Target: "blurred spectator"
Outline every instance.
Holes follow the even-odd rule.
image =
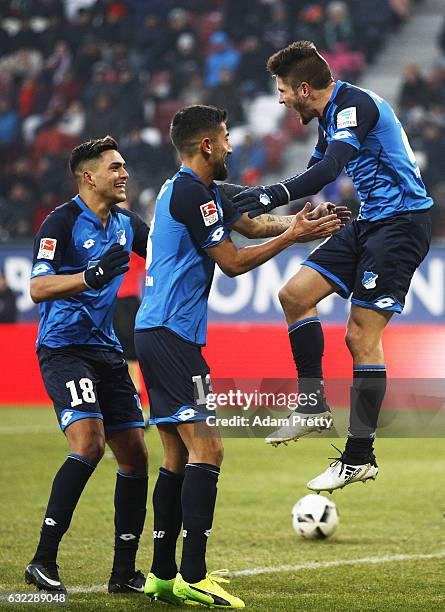
[[[245,120],[244,110],[241,101],[236,84],[234,72],[228,69],[224,68],[220,71],[219,84],[210,90],[208,102],[212,105],[227,109],[229,117],[229,124],[232,126],[243,124]]]
[[[0,270],[0,323],[15,323],[17,316],[16,297],[13,291],[7,285],[5,276],[2,270]]]
[[[403,81],[399,97],[399,105],[404,111],[416,106],[425,106],[428,102],[429,95],[427,82],[422,75],[419,67],[415,64],[409,64],[405,67],[404,74],[404,81]]]
[[[323,30],[324,32],[324,49],[328,51],[335,51],[341,43],[345,49],[350,50],[354,47],[354,30],[352,22],[349,16],[348,6],[344,1],[336,0],[329,3],[326,8],[326,19]]]
[[[241,53],[241,57],[236,74],[240,90],[243,95],[247,97],[263,92],[268,92],[270,85],[270,76],[265,68],[269,53],[262,46],[258,37],[252,34],[246,38],[240,49]]]
[[[266,165],[266,150],[264,144],[259,140],[254,138],[252,134],[247,132],[242,143],[234,147],[232,154],[228,157],[230,180],[243,185],[257,185],[261,183],[261,179]]]
[[[10,102],[5,98],[0,98],[0,149],[4,149],[14,143],[17,138],[19,130],[19,117],[17,112],[13,108]]]
[[[211,36],[209,41],[210,45],[210,51],[207,57],[206,68],[206,75],[205,82],[207,87],[215,87],[221,83],[222,75],[223,71],[235,71],[240,61],[240,54],[232,45],[229,40],[228,35],[222,31],[218,31]]]

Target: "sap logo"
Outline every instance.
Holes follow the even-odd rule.
[[[49,518],[45,518],[44,523],[49,526],[53,526],[57,525],[57,523],[53,518],[47,517]]]
[[[349,107],[339,112],[337,116],[337,127],[338,129],[346,127],[350,127],[357,126],[357,107]]]
[[[126,239],[125,230],[119,230],[117,233],[117,240],[119,244],[123,246],[125,245],[127,241]]]
[[[125,533],[120,535],[119,534],[119,538],[124,541],[130,541],[136,539],[136,535],[135,535],[131,533]]]
[[[95,244],[95,240],[90,238],[91,239],[86,240],[83,244],[83,246],[85,249],[89,249]]]
[[[197,411],[191,408],[188,408],[179,414],[178,417],[181,421],[186,421],[194,417],[197,413]]]
[[[64,427],[65,426],[69,423],[73,416],[74,412],[72,411],[64,411],[62,414],[61,423]]]
[[[37,276],[39,275],[46,274],[52,268],[47,264],[42,263],[35,266],[34,267],[32,273],[33,276]]]
[[[372,289],[376,287],[376,282],[378,278],[379,275],[374,273],[371,271],[364,271],[364,273],[362,281],[362,285],[363,285],[365,289]]]
[[[374,303],[378,308],[383,309],[388,309],[392,307],[396,302],[393,298],[386,296],[384,297],[377,299],[379,300],[374,301]]]

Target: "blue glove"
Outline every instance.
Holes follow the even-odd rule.
[[[248,212],[249,218],[253,218],[262,214],[268,213],[275,208],[289,203],[290,199],[290,195],[288,190],[284,184],[278,182],[278,184],[267,186],[262,186],[246,189],[234,197],[232,201],[237,210],[242,213]]]
[[[124,247],[119,244],[115,243],[102,255],[98,263],[94,266],[84,271],[83,275],[84,283],[89,289],[100,290],[117,276],[123,274],[129,270],[128,264],[130,257],[129,253]]]

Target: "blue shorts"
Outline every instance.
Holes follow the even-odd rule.
[[[62,431],[76,421],[87,418],[97,418],[103,420],[105,431],[138,427],[144,427],[144,421],[139,397],[129,375],[126,361],[120,353],[108,349],[94,348],[82,346],[73,346],[58,348],[51,348],[42,345],[38,352],[38,356],[42,377],[47,391],[52,400]]]
[[[428,253],[431,239],[431,219],[429,210],[402,214],[379,221],[372,222],[355,220],[314,249],[303,264],[316,270],[335,283],[339,295],[347,299],[352,293],[351,302],[362,307],[383,311],[402,312],[409,287],[415,271]]]
[[[201,351],[201,347],[185,340],[165,327],[142,330],[135,330],[135,342],[136,352],[143,375],[150,402],[150,424],[197,422],[205,420],[215,412],[208,412],[206,397],[211,390],[210,381],[210,371]]]

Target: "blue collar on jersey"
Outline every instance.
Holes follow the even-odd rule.
[[[78,193],[73,199],[80,207],[91,219],[95,224],[102,229],[105,229],[102,222],[99,218],[86,204],[82,199]],[[111,215],[111,210],[109,218],[108,216],[107,224],[106,228],[108,228],[110,223]]]
[[[182,165],[180,166],[179,172],[185,173],[190,175],[196,179],[200,182],[204,184],[200,177],[191,169],[189,167]]]

